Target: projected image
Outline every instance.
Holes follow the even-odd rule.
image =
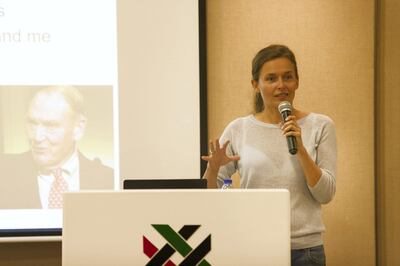
[[[112,86],[0,86],[0,129],[0,163],[1,167],[0,208],[7,209],[60,209],[62,205],[62,193],[66,191],[77,191],[83,189],[114,189],[113,100]]]

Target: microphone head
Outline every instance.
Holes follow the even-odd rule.
[[[287,111],[291,112],[292,111],[292,107],[290,103],[291,102],[285,101],[281,102],[278,106],[278,109],[280,113],[284,113],[282,112]]]

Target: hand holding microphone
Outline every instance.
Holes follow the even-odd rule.
[[[289,153],[293,155],[297,153],[297,141],[295,136],[296,132],[300,130],[296,123],[292,123],[283,128],[284,132],[286,132],[287,143],[288,147]],[[282,101],[278,106],[279,113],[281,114],[282,124],[284,124],[287,122],[287,118],[292,115],[292,107],[289,101]],[[300,135],[300,132],[296,133]],[[292,135],[288,135],[288,133],[290,134]]]

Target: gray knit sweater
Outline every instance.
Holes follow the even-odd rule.
[[[334,197],[336,185],[336,164],[337,158],[336,137],[334,124],[330,118],[319,114],[311,113],[297,121],[302,131],[302,138],[304,146],[311,157],[322,170],[322,175],[318,183],[313,187],[309,187],[300,165],[295,155],[289,155],[286,139],[278,125],[265,123],[258,120],[252,115],[236,119],[227,126],[220,139],[220,143],[231,140],[226,153],[233,155],[240,155],[241,159],[236,162],[232,162],[220,168],[218,175],[218,186],[222,185],[223,179],[230,178],[238,169],[240,176],[240,182],[241,188],[285,188],[290,191],[291,207],[291,249],[300,249],[320,245],[322,241],[321,233],[325,228],[322,221],[321,212],[321,204],[328,203]]]

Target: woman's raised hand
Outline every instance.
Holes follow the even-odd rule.
[[[218,139],[214,139],[216,140],[210,140],[209,143],[209,155],[207,156],[201,156],[202,159],[208,162],[208,167],[212,169],[213,170],[218,170],[222,166],[232,161],[236,161],[240,159],[240,156],[235,155],[233,156],[229,156],[226,154],[226,150],[229,143],[228,139],[221,147]]]

